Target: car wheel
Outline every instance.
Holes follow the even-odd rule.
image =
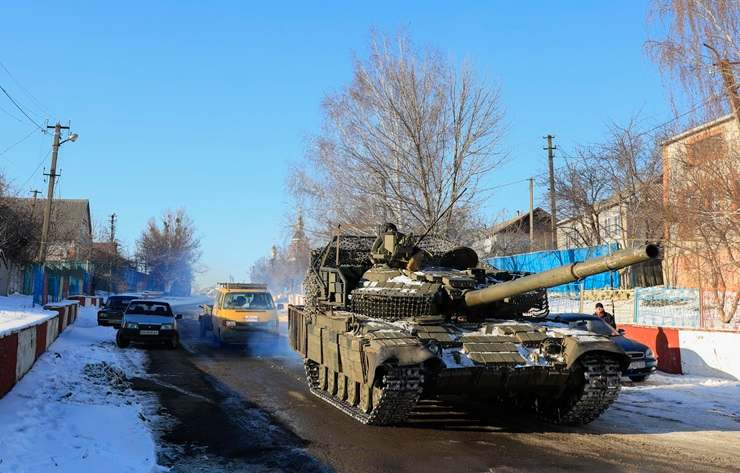
[[[641,375],[637,376],[630,376],[629,379],[634,382],[642,382],[646,380],[647,376],[648,375]]]
[[[116,336],[116,345],[120,348],[127,348],[130,344],[130,340],[126,339],[119,330]]]
[[[218,330],[214,329],[213,331],[214,343],[217,348],[221,348],[223,345],[223,341],[221,337],[220,329]]]
[[[177,349],[179,345],[179,342],[177,338],[174,338],[170,340],[168,344],[168,348],[173,349]]]

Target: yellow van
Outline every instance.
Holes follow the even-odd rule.
[[[239,283],[218,283],[214,305],[203,305],[204,313],[199,317],[201,337],[205,337],[208,331],[212,331],[217,344],[230,343],[245,343],[249,332],[255,330],[264,330],[277,331],[279,322],[276,307],[272,297],[265,284]]]

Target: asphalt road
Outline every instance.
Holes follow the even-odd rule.
[[[676,444],[670,431],[647,435],[631,432],[623,426],[612,428],[607,423],[599,421],[582,428],[561,428],[542,423],[525,412],[508,411],[489,406],[456,405],[430,402],[423,404],[407,427],[373,427],[361,425],[310,394],[306,388],[301,360],[288,348],[284,325],[280,334],[261,333],[253,335],[246,347],[216,348],[210,339],[199,339],[194,311],[191,307],[181,325],[181,340],[185,349],[171,353],[194,365],[216,383],[260,410],[289,435],[299,440],[287,442],[286,448],[298,447],[318,460],[318,464],[342,472],[520,472],[594,471],[615,472],[735,471],[734,454],[718,449],[690,448]],[[703,433],[687,432],[689,444],[693,434],[698,440]]]

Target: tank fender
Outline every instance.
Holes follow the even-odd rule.
[[[585,354],[594,352],[611,353],[619,361],[621,370],[625,370],[628,366],[630,362],[629,356],[618,346],[615,343],[608,339],[595,336],[571,336],[565,338],[563,342],[563,353],[567,368],[571,368],[579,358]]]
[[[374,380],[378,368],[388,361],[392,361],[399,366],[419,365],[430,359],[435,357],[436,355],[423,346],[417,339],[411,338],[405,338],[403,339],[395,338],[393,339],[370,339],[369,344],[364,347],[363,352],[363,368],[365,380],[368,384],[372,384]]]

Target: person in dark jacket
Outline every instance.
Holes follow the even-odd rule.
[[[605,311],[603,304],[599,302],[595,307],[595,311],[594,315],[598,316],[605,322],[609,325],[616,329],[616,324],[614,316],[608,312]]]

